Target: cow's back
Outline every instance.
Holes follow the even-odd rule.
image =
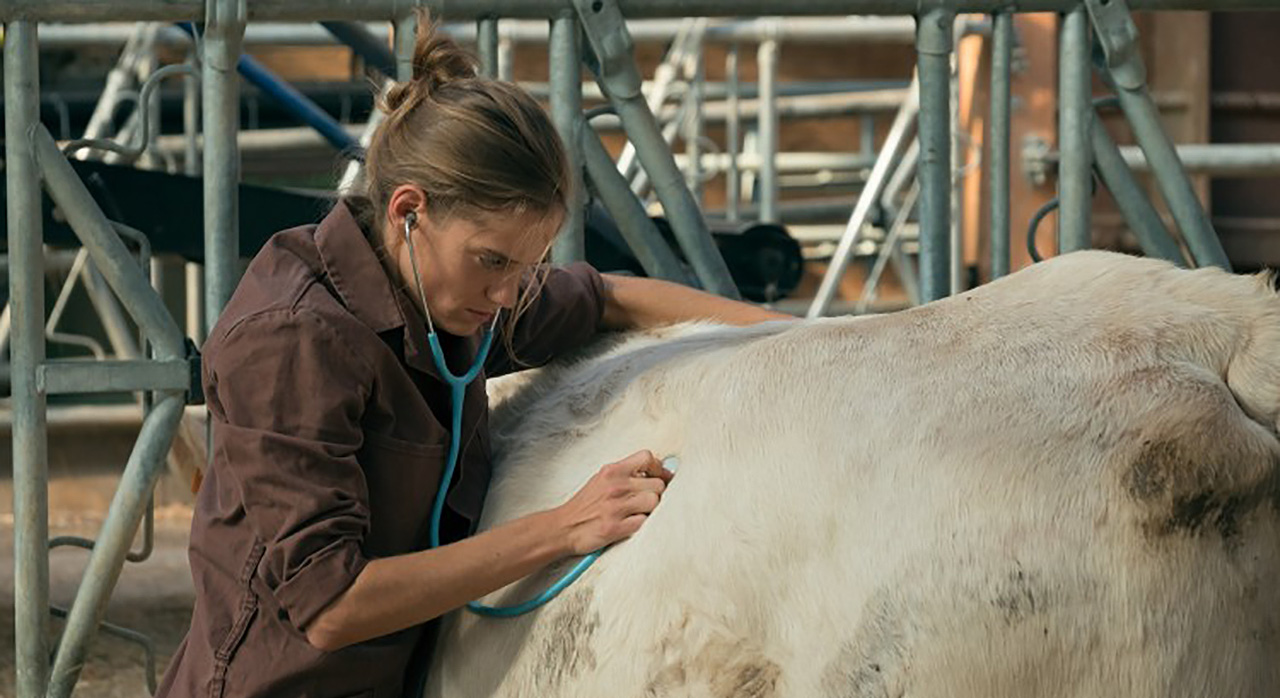
[[[648,339],[538,378],[494,416],[501,434],[499,468],[486,510],[486,526],[561,503],[602,464],[641,448],[679,457],[680,469],[657,511],[634,538],[611,549],[562,597],[520,620],[492,620],[459,613],[447,620],[432,680],[433,695],[700,696],[1087,696],[1276,695],[1280,688],[1280,613],[1275,424],[1280,388],[1280,302],[1258,280],[1099,253],[1064,257],[958,297],[896,315],[733,330],[703,329],[660,341]],[[486,599],[507,604],[546,584],[544,575]]]

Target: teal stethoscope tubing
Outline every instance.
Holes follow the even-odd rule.
[[[440,546],[439,527],[448,487],[456,467],[460,449],[462,408],[466,388],[477,376],[486,358],[492,343],[493,333],[491,329],[485,331],[482,343],[475,364],[462,376],[454,375],[445,364],[437,333],[433,332],[428,335],[428,340],[437,369],[450,386],[452,407],[451,442],[445,470],[432,508],[430,532],[430,546],[434,548]],[[483,616],[508,618],[521,615],[537,608],[553,598],[575,581],[602,554],[599,550],[586,555],[567,573],[537,596],[519,604],[508,606],[490,606],[474,601],[467,603],[468,610]]]
[[[466,387],[476,379],[486,360],[492,345],[493,327],[486,328],[474,363],[464,374],[458,375],[449,370],[436,332],[431,320],[416,262],[416,255],[410,233],[416,216],[412,213],[406,216],[404,226],[405,239],[410,249],[410,261],[429,328],[428,340],[434,364],[441,376],[450,386],[451,402],[451,442],[445,469],[432,506],[429,535],[429,547],[434,548],[440,547],[439,530],[446,497],[459,458],[462,427],[462,416]],[[476,614],[490,617],[509,618],[528,613],[549,601],[570,585],[588,569],[601,554],[603,550],[597,550],[580,559],[571,570],[534,598],[512,606],[488,606],[475,601],[468,602],[466,608]]]

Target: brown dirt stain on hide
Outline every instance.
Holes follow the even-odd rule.
[[[1224,453],[1198,457],[1183,443],[1167,440],[1144,440],[1139,454],[1129,466],[1124,483],[1126,493],[1146,511],[1142,525],[1144,535],[1153,540],[1181,535],[1190,537],[1216,535],[1229,547],[1236,543],[1241,530],[1241,519],[1262,504],[1280,502],[1277,473],[1280,467],[1273,457],[1269,469],[1272,474],[1255,483],[1231,481],[1231,474],[1249,467],[1224,451],[1231,439],[1222,436]]]
[[[552,695],[565,681],[575,677],[584,670],[590,671],[596,668],[597,660],[592,644],[593,637],[600,624],[599,613],[592,609],[593,589],[589,587],[582,587],[547,607],[554,612],[545,624],[539,624],[534,643],[537,650],[534,666],[534,685],[541,687],[543,695]]]
[[[900,599],[887,589],[880,589],[869,599],[854,635],[842,646],[835,659],[827,666],[822,679],[822,695],[826,698],[896,698],[903,694],[904,673],[911,660],[907,645],[907,625],[909,614]]]
[[[993,604],[1001,613],[1006,623],[1011,625],[1043,610],[1045,602],[1044,586],[1040,582],[1035,574],[1024,571],[1020,563],[1016,563],[1016,569],[997,583]]]
[[[704,633],[690,632],[690,626],[697,622],[686,613],[662,641],[660,653],[667,658],[648,683],[643,695],[649,698],[661,698],[667,696],[708,695],[717,698],[775,698],[782,671],[778,664],[766,656],[758,646],[744,638],[734,638],[725,629],[717,628]]]

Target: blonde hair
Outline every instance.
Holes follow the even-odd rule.
[[[551,217],[567,210],[571,183],[569,161],[557,130],[536,100],[515,84],[479,77],[476,60],[449,37],[440,32],[425,10],[419,10],[411,79],[387,89],[377,106],[387,115],[373,135],[365,154],[364,193],[372,207],[371,229],[381,235],[390,198],[397,186],[408,183],[422,187],[428,199],[427,215],[436,221],[455,216],[474,217],[497,213],[521,215],[535,211]],[[539,265],[508,318],[508,348],[516,320],[530,306],[546,275],[545,265]]]

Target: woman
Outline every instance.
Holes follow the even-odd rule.
[[[539,266],[567,210],[568,164],[557,134],[536,102],[514,85],[477,79],[472,59],[424,25],[415,47],[413,79],[390,90],[383,106],[387,114],[366,152],[366,195],[342,200],[320,224],[281,232],[255,258],[205,346],[204,386],[214,430],[213,463],[200,489],[192,528],[190,559],[197,596],[191,628],[169,667],[160,696],[400,696],[412,688],[429,649],[428,621],[565,557],[587,553],[632,535],[656,506],[671,475],[646,451],[606,465],[563,505],[468,537],[479,515],[489,477],[485,377],[541,364],[588,341],[600,329],[641,328],[698,318],[745,324],[783,316],[672,284],[599,274],[583,263],[549,270]],[[432,506],[449,453],[452,405],[442,368],[461,375],[482,354],[489,329],[495,334],[480,376],[464,391],[458,465],[439,523],[441,546],[427,550]]]

